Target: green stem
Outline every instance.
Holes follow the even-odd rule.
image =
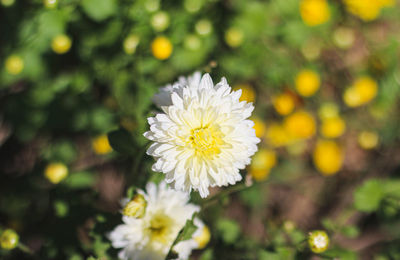
[[[140,184],[135,186],[139,186],[143,184],[143,176],[147,176],[144,174],[139,174],[140,169],[144,160],[144,158],[146,154],[146,152],[151,142],[150,141],[141,147],[140,152],[137,156],[131,171],[131,176],[139,176],[139,178],[136,183],[135,181],[131,179],[129,183],[128,181],[129,184],[139,183]]]
[[[201,205],[203,209],[207,207],[214,202],[219,200],[222,198],[235,193],[244,191],[245,190],[253,187],[256,186],[264,184],[268,182],[272,182],[268,179],[266,180],[261,182],[257,182],[253,184],[248,186],[244,183],[241,183],[234,186],[230,186],[230,187],[211,197],[207,199],[203,200],[203,201],[201,204]]]
[[[25,245],[21,243],[19,243],[17,247],[22,251],[25,253],[32,255],[33,255],[33,251],[28,247]]]

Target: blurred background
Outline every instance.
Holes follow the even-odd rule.
[[[211,190],[211,195],[223,193],[215,200],[203,202],[195,193],[192,200],[203,205],[200,215],[211,230],[211,239],[206,248],[192,253],[193,259],[400,259],[400,130],[399,83],[400,8],[397,0],[246,0],[187,0],[171,1],[149,0],[0,0],[0,259],[117,259],[116,252],[111,246],[105,234],[121,221],[119,201],[131,187],[143,188],[147,181],[162,178],[162,174],[150,172],[153,159],[145,155],[147,118],[157,111],[151,100],[158,88],[196,71],[211,73],[215,83],[224,75],[232,87],[243,91],[242,99],[256,104],[253,117],[256,133],[262,140],[250,166],[243,172],[245,188],[232,193],[228,188]],[[330,238],[330,249],[318,255],[308,248],[306,241],[309,231],[324,229]]]

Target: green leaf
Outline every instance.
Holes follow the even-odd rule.
[[[396,179],[389,179],[391,180],[386,180],[383,182],[383,186],[384,192],[386,196],[392,196],[398,198],[400,198],[400,180]]]
[[[94,183],[95,181],[95,177],[92,173],[88,172],[76,172],[78,173],[74,173],[68,176],[64,183],[69,187],[75,189],[79,189],[91,187]]]
[[[239,195],[240,199],[245,203],[250,206],[254,208],[259,208],[262,204],[264,200],[263,199],[264,197],[260,186],[254,185],[253,186],[247,189],[240,192]]]
[[[54,205],[55,214],[59,217],[61,218],[66,216],[68,213],[69,209],[68,205],[65,201],[57,200],[56,202],[55,200],[53,207]]]
[[[305,240],[306,239],[306,235],[301,231],[297,230],[292,231],[290,234],[289,233],[291,240],[294,242],[292,243],[298,244]]]
[[[377,210],[384,196],[383,186],[381,181],[376,179],[370,179],[365,182],[361,187],[357,188],[354,194],[354,201],[356,209],[365,212],[372,212]]]
[[[126,154],[131,155],[135,154],[136,150],[135,149],[136,145],[132,136],[127,130],[121,128],[121,129],[110,132],[108,135],[109,142],[112,148],[116,151],[122,154]]]
[[[117,5],[115,0],[83,0],[82,3],[81,2],[84,11],[89,17],[98,22],[102,21],[106,19],[116,13],[117,9]]]
[[[341,232],[346,236],[350,238],[354,238],[358,236],[360,232],[359,229],[355,226],[346,226],[342,228]]]
[[[228,244],[232,244],[239,238],[240,232],[240,227],[237,222],[234,221],[229,219],[220,219],[217,223],[217,228],[218,232],[221,236],[224,242]]]
[[[331,231],[335,230],[336,228],[336,226],[334,222],[330,219],[323,219],[322,222],[323,227],[328,230]]]
[[[126,192],[126,197],[130,199],[133,198],[133,194],[134,195],[137,188],[134,186],[132,186],[128,188]]]
[[[325,257],[333,258],[343,260],[357,260],[358,258],[356,253],[348,250],[337,248],[333,249],[330,249],[323,253],[322,255]]]
[[[194,213],[191,219],[187,220],[185,225],[181,230],[173,243],[167,256],[166,259],[176,259],[176,254],[173,250],[174,246],[180,242],[183,241],[191,239],[194,233],[197,229],[197,227],[194,223],[194,218],[196,217],[197,213]]]
[[[185,225],[178,235],[174,243],[174,245],[178,244],[181,241],[183,241],[191,239],[193,234],[197,229],[197,227],[194,223],[194,216],[191,218],[193,219],[187,220]]]
[[[105,242],[100,235],[94,235],[93,250],[94,248],[95,255],[99,258],[101,258],[105,256],[108,249],[111,246],[109,242]]]
[[[200,260],[212,260],[213,258],[213,251],[212,249],[208,249],[206,250],[205,250],[203,254],[200,256]]]
[[[48,160],[51,161],[58,161],[66,163],[70,163],[76,159],[77,153],[76,149],[73,143],[66,140],[62,140],[52,144],[50,147],[43,151],[43,157]]]
[[[280,255],[277,253],[272,252],[263,250],[259,253],[258,259],[263,260],[281,260]]]
[[[280,257],[280,259],[294,259],[294,253],[295,253],[293,248],[287,247],[280,247],[276,249]]]

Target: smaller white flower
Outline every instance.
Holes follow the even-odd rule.
[[[165,259],[180,230],[184,227],[186,221],[190,219],[194,213],[199,211],[199,207],[193,204],[188,203],[189,199],[188,193],[173,190],[169,188],[165,182],[162,182],[158,185],[151,183],[147,184],[145,192],[139,189],[138,193],[142,195],[147,202],[146,210],[141,219],[124,215],[122,219],[124,223],[116,227],[109,235],[113,247],[122,249],[119,253],[119,258],[125,260],[160,260]],[[173,251],[177,253],[179,260],[187,259],[194,248],[199,248],[198,243],[192,239],[183,241],[174,246]],[[193,236],[195,236],[199,229],[205,225],[199,220],[195,218],[195,223],[200,226]],[[124,199],[123,203],[127,203],[129,199]]]

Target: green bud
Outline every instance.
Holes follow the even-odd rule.
[[[325,251],[326,251],[329,245],[329,238],[326,232],[321,230],[317,230],[309,233],[308,242],[310,248],[312,252],[317,253],[321,253]]]
[[[137,218],[142,218],[144,215],[146,210],[147,204],[147,202],[142,194],[137,194],[133,199],[126,204],[124,208],[122,213],[127,216]]]

